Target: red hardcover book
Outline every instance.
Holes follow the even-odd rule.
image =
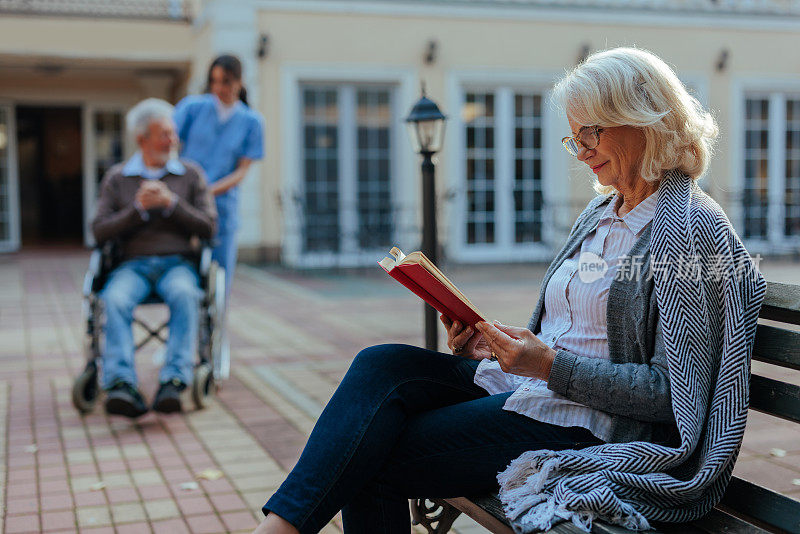
[[[466,325],[473,326],[478,322],[485,321],[482,315],[463,293],[421,252],[417,251],[406,255],[395,246],[390,253],[392,257],[386,257],[378,263],[387,273],[438,311],[452,320],[457,320]]]

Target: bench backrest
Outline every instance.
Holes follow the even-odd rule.
[[[785,323],[780,326],[758,324],[752,359],[784,368],[800,370],[800,332],[783,327],[800,325],[800,286],[773,282],[768,282],[765,299],[760,314],[760,318]],[[721,504],[726,508],[772,526],[791,532],[800,532],[800,502],[785,497],[740,479],[734,477]],[[750,387],[750,409],[800,424],[800,386],[753,374]]]

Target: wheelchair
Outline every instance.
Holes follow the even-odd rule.
[[[212,249],[209,244],[204,243],[197,254],[191,258],[199,275],[203,295],[200,302],[198,352],[198,361],[195,366],[191,388],[191,395],[197,409],[202,409],[207,405],[209,397],[219,389],[219,380],[228,377],[230,365],[229,352],[223,349],[225,334],[225,271],[212,258]],[[82,311],[86,324],[86,332],[84,350],[87,361],[84,369],[75,380],[72,389],[72,403],[81,414],[91,413],[100,395],[98,375],[98,365],[101,359],[103,327],[103,306],[99,294],[106,282],[109,275],[120,262],[118,245],[114,242],[108,242],[92,251],[87,273],[84,278]],[[168,321],[163,322],[160,326],[154,327],[134,315],[133,324],[142,328],[146,336],[135,345],[134,353],[152,340],[157,340],[165,344]],[[154,291],[140,305],[163,304],[163,300]]]

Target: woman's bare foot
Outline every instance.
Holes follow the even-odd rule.
[[[299,531],[295,527],[279,516],[273,513],[269,513],[252,534],[299,534]]]

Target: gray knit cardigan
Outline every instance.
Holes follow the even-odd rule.
[[[558,350],[548,381],[548,388],[572,400],[610,414],[612,418],[612,442],[647,441],[667,441],[670,437],[678,439],[671,405],[669,379],[652,278],[641,276],[630,280],[614,280],[608,292],[607,317],[609,360],[576,355],[566,350]],[[553,273],[580,248],[581,244],[596,227],[600,217],[613,195],[594,197],[576,221],[565,245],[552,262],[543,279],[538,302],[528,326],[532,332],[538,331],[542,313],[546,288]],[[652,222],[649,222],[628,253],[641,265],[642,273],[646,273],[650,266],[650,241]]]

